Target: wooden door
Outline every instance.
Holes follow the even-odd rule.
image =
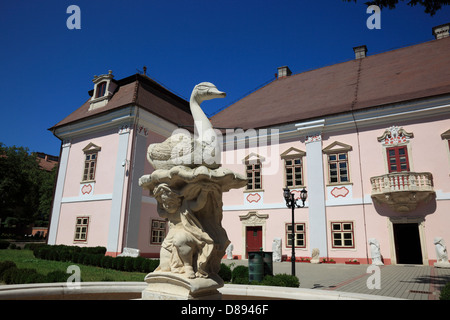
[[[248,226],[246,229],[246,258],[248,258],[248,252],[259,251],[262,247],[262,226]]]

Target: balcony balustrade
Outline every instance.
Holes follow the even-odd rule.
[[[428,172],[403,172],[399,173],[391,173],[370,178],[372,189],[371,197],[377,202],[389,205],[394,211],[401,212],[409,212],[415,209],[419,203],[425,203],[429,201],[435,196],[435,192],[433,188],[433,181],[432,174]]]

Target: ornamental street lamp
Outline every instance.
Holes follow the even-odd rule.
[[[295,275],[295,232],[294,223],[295,225],[294,212],[295,208],[302,208],[305,206],[305,202],[307,198],[307,192],[304,187],[300,192],[300,199],[302,202],[301,206],[297,203],[298,199],[296,200],[294,195],[287,186],[283,189],[283,193],[286,203],[287,207],[292,209],[291,242],[292,251],[291,258],[291,266],[292,270],[291,272],[294,277]]]

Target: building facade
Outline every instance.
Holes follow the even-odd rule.
[[[294,75],[285,67],[279,68],[278,79],[234,104],[211,118],[216,127],[232,127],[239,118],[242,131],[226,136],[225,145],[224,165],[247,175],[249,180],[246,190],[234,190],[224,196],[224,226],[233,245],[233,256],[246,259],[248,251],[271,251],[275,239],[281,239],[282,254],[289,258],[294,244],[297,260],[311,258],[313,249],[320,249],[320,259],[332,259],[340,264],[353,259],[363,263],[371,263],[371,239],[377,239],[384,264],[430,264],[436,261],[434,239],[439,237],[450,242],[450,176],[449,140],[450,124],[450,60],[446,53],[450,46],[450,38],[443,38],[368,57],[366,46],[355,48],[355,60]],[[287,186],[298,198],[304,186],[308,192],[307,206],[295,210],[294,226],[292,226],[291,210],[286,207],[282,189]],[[294,227],[295,239],[290,238]]]
[[[189,125],[193,123],[187,102],[164,88],[146,76],[138,74],[116,81],[110,71],[109,74],[93,78],[94,88],[90,93],[91,97],[78,109],[50,129],[62,142],[59,169],[47,243],[86,246],[106,246],[108,255],[116,256],[122,252],[125,247],[140,249],[142,256],[157,258],[166,227],[166,222],[157,215],[156,208],[156,201],[148,196],[138,185],[138,179],[144,174],[154,170],[146,160],[145,152],[149,144],[163,141],[180,125]]]
[[[436,261],[434,239],[440,237],[450,243],[450,86],[450,40],[441,29],[435,27],[436,39],[412,46],[370,56],[365,46],[354,48],[355,59],[342,63],[293,75],[287,67],[281,67],[275,80],[213,116],[210,121],[217,128],[241,128],[223,130],[222,165],[246,176],[249,180],[246,188],[225,193],[223,199],[223,225],[233,246],[233,257],[245,259],[248,252],[258,250],[271,251],[275,239],[281,239],[282,255],[289,256],[294,245],[297,258],[310,258],[313,249],[318,249],[321,257],[342,263],[350,259],[365,263],[371,263],[371,239],[377,239],[384,264],[431,264]],[[147,196],[138,185],[138,178],[153,171],[146,159],[146,150],[149,144],[167,139],[177,127],[193,125],[188,103],[141,74],[115,81],[111,73],[94,78],[94,90],[85,104],[51,129],[62,142],[59,173],[48,239],[49,244],[103,245],[107,247],[108,255],[118,255],[126,247],[139,249],[142,256],[156,257],[168,226],[157,214],[155,200]],[[298,196],[303,187],[309,192],[305,207],[296,209],[294,225],[283,197],[283,190],[286,186]],[[293,227],[296,238],[290,239]]]

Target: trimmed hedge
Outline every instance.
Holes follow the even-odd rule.
[[[287,274],[277,274],[273,276],[267,275],[260,281],[255,281],[249,282],[248,267],[242,265],[234,268],[231,273],[231,282],[234,284],[244,284],[259,285],[272,286],[295,287],[299,287],[300,283],[298,278],[294,276]]]
[[[218,271],[218,275],[223,279],[223,281],[227,282],[231,281],[232,274],[231,269],[229,266],[223,263],[221,263],[219,273]]]
[[[148,259],[141,257],[118,257],[114,258],[110,256],[105,256],[106,251],[106,247],[83,247],[60,245],[52,245],[38,244],[27,248],[33,250],[33,253],[36,258],[59,261],[67,261],[79,264],[89,265],[104,268],[115,269],[120,271],[149,273],[155,270],[159,264],[159,259]]]
[[[0,249],[6,249],[10,246],[10,242],[9,242],[5,240],[0,240]]]
[[[440,300],[450,300],[450,282],[448,282],[442,289],[440,293]]]
[[[235,267],[232,271],[232,279],[231,279],[233,284],[248,284],[249,282],[249,274],[248,270],[249,270],[247,266],[240,265],[240,266]]]
[[[260,284],[263,285],[272,286],[293,287],[294,287],[298,288],[300,284],[299,280],[297,277],[287,274],[277,274],[273,276],[269,275],[266,275],[263,279]]]

